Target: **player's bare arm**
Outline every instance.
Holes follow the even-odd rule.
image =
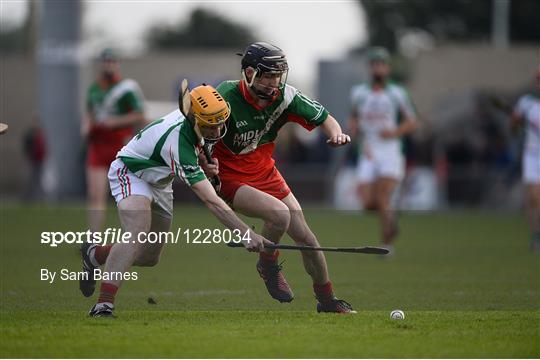
[[[99,124],[104,127],[110,129],[121,128],[126,127],[143,124],[145,120],[143,112],[131,112],[124,115],[116,116],[112,116],[108,117]]]
[[[219,220],[223,224],[231,230],[238,229],[243,233],[248,232],[250,233],[250,240],[243,240],[244,245],[248,251],[257,252],[264,250],[264,244],[271,244],[270,241],[252,231],[243,221],[236,216],[234,212],[216,193],[209,181],[205,179],[195,184],[191,188],[195,193],[208,208]]]
[[[409,134],[415,131],[419,127],[417,120],[414,118],[408,118],[400,124],[397,128],[393,129],[388,129],[382,130],[380,134],[382,138],[398,138]]]
[[[327,143],[328,144],[333,147],[337,147],[345,145],[351,142],[351,139],[349,135],[343,133],[341,127],[335,118],[330,115],[328,117],[320,126],[322,130],[328,138]]]
[[[91,117],[91,116],[87,111],[82,118],[81,123],[80,133],[82,138],[86,138],[88,135],[90,131],[92,122]]]

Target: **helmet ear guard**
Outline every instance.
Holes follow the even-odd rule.
[[[256,77],[260,76],[259,70],[251,68],[254,70],[253,76],[248,81],[248,77],[246,74],[246,69],[242,69],[241,73],[242,75],[243,80],[245,81],[248,86],[248,87],[252,87],[253,84]]]

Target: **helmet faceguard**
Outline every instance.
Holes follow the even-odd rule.
[[[204,131],[205,128],[216,128],[225,129],[215,137],[208,137],[204,136],[205,141],[211,143],[215,142],[222,138],[225,134],[227,129],[225,124],[229,117],[231,112],[230,106],[214,88],[204,84],[191,90],[190,94],[191,104],[191,110],[195,119],[195,126],[197,126]]]
[[[224,123],[219,126],[220,128],[220,132],[216,135],[206,135],[204,130],[207,127],[198,125],[201,135],[203,137],[206,144],[212,145],[216,143],[226,135],[228,128],[225,123]]]
[[[283,51],[279,48],[270,44],[262,42],[257,42],[247,47],[245,51],[242,55],[242,75],[247,84],[255,93],[259,98],[267,100],[272,98],[276,95],[279,88],[286,84],[289,69],[286,57]],[[263,74],[273,74],[279,76],[279,82],[277,87],[265,85],[260,83]],[[253,68],[254,72],[250,79],[248,77],[245,70],[249,68]]]

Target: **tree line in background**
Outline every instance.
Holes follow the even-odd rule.
[[[179,22],[172,25],[155,25],[149,28],[146,33],[146,42],[149,49],[158,50],[169,50],[190,48],[195,49],[205,49],[228,48],[242,49],[251,43],[255,41],[253,31],[246,26],[237,23],[212,11],[201,9],[195,9],[191,14],[187,23]],[[0,54],[31,54],[34,47],[35,37],[34,33],[36,17],[28,15],[24,22],[19,27],[5,26],[0,27]],[[35,3],[29,1],[29,14],[35,12]]]
[[[487,41],[490,37],[491,29],[493,0],[459,0],[445,1],[413,0],[358,0],[358,4],[365,10],[367,20],[369,43],[387,47],[394,52],[399,49],[398,43],[400,35],[407,31],[422,31],[431,36],[437,43],[454,42]],[[254,31],[246,26],[235,22],[209,10],[196,8],[191,14],[187,23],[178,23],[171,25],[156,25],[147,30],[146,41],[149,49],[166,50],[192,48],[200,49],[209,48],[232,48],[241,49],[255,40]],[[540,0],[511,0],[510,5],[510,39],[511,43],[528,42],[540,42],[540,23],[537,18],[540,13]],[[0,33],[0,52],[4,54],[9,53],[31,53],[35,39],[34,30],[36,26],[35,22],[37,17],[32,15],[35,11],[34,2],[30,1],[27,19],[17,28],[2,27]]]
[[[243,25],[234,22],[214,12],[202,9],[196,9],[192,12],[187,24],[180,23],[172,25],[157,25],[150,28],[147,34],[147,43],[151,49],[170,50],[182,48],[204,49],[205,48],[233,48],[242,49],[251,43],[255,41],[251,29]]]
[[[358,0],[365,11],[368,24],[369,43],[384,46],[393,51],[398,50],[399,35],[408,30],[424,31],[433,37],[436,43],[449,42],[460,42],[483,41],[489,40],[491,33],[493,0],[463,0],[441,1],[415,0],[400,1],[392,0]],[[536,0],[510,0],[509,19],[510,43],[540,42],[540,1]]]

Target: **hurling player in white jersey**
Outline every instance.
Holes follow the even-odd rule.
[[[392,245],[397,233],[397,223],[391,203],[392,194],[403,177],[405,168],[405,161],[402,151],[401,138],[415,130],[417,126],[415,110],[404,88],[389,82],[390,69],[388,52],[385,48],[376,47],[370,49],[368,53],[371,81],[353,87],[351,91],[351,101],[352,107],[350,124],[352,135],[361,135],[357,171],[358,191],[365,210],[378,210],[381,226],[382,242],[389,250],[393,251]]]
[[[522,96],[519,100],[513,111],[511,121],[514,129],[521,125],[525,128],[526,134],[522,160],[522,177],[525,188],[525,205],[527,217],[531,232],[531,250],[540,252],[540,66],[536,71],[536,92]]]
[[[230,114],[230,105],[210,86],[205,85],[194,88],[191,92],[191,111],[195,120],[190,121],[178,110],[153,122],[143,129],[125,146],[119,151],[116,158],[110,166],[108,175],[111,192],[117,203],[118,212],[123,232],[131,234],[131,241],[115,243],[112,248],[86,242],[82,247],[83,268],[89,275],[87,281],[80,281],[80,289],[86,297],[91,296],[94,292],[96,281],[93,275],[100,265],[104,265],[98,301],[88,313],[93,317],[113,317],[115,296],[125,278],[116,274],[125,274],[134,266],[154,266],[158,263],[164,243],[156,242],[138,242],[141,233],[142,239],[150,232],[168,232],[171,226],[173,211],[173,201],[172,180],[177,177],[187,184],[208,208],[225,226],[246,236],[236,238],[243,243],[248,251],[261,251],[270,241],[252,231],[217,194],[199,164],[199,155],[201,151],[201,137],[208,143],[217,141],[225,131],[225,124]],[[217,174],[217,164],[215,169],[207,167],[212,176]]]

